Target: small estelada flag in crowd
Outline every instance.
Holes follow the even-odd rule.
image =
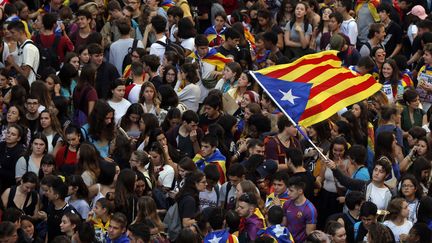
[[[216,48],[210,48],[209,52],[202,58],[200,59],[204,62],[206,62],[215,66],[219,69],[217,70],[223,70],[225,66],[226,62],[227,63],[233,62],[233,59],[227,57],[217,51]],[[199,56],[197,52],[197,51],[190,53],[189,57],[194,58],[198,58],[199,60]]]
[[[337,51],[325,51],[314,54],[306,55],[289,64],[278,65],[259,70],[251,73],[259,84],[269,95],[284,113],[288,115],[299,125],[306,127],[327,119],[338,111],[350,105],[365,99],[381,89],[382,85],[378,83],[371,75],[359,75],[341,66],[341,61],[337,55]]]
[[[166,13],[170,7],[175,6],[175,3],[171,0],[166,0],[161,3],[161,7],[165,10]]]
[[[236,236],[230,234],[227,228],[222,230],[214,231],[207,234],[203,241],[203,243],[237,243],[239,242]]]

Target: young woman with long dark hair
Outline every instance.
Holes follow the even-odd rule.
[[[87,187],[81,175],[72,175],[66,178],[66,183],[68,186],[68,195],[70,196],[65,199],[68,203],[76,209],[81,216],[82,219],[87,219],[88,215],[90,211],[90,207],[87,201],[89,196],[89,192]]]
[[[116,212],[121,212],[126,215],[129,224],[134,220],[137,215],[137,205],[138,201],[134,193],[135,184],[136,178],[136,174],[133,170],[129,169],[123,169],[118,176],[117,182],[115,188],[114,207]]]
[[[62,146],[63,136],[63,132],[59,121],[56,115],[51,111],[46,109],[40,113],[39,118],[40,124],[39,129],[46,137],[48,141],[48,153],[52,154],[54,157],[60,148]]]
[[[99,154],[96,149],[93,145],[85,142],[80,145],[77,153],[78,155],[78,161],[76,169],[76,173],[81,175],[86,185],[90,186],[96,183],[100,174],[100,166],[99,164],[100,158]]]
[[[48,153],[48,142],[46,136],[41,133],[37,133],[37,134],[33,136],[28,149],[27,154],[19,158],[16,164],[15,171],[15,178],[18,183],[24,174],[29,171],[33,172],[38,174],[40,169],[42,159],[44,155]]]
[[[15,184],[15,166],[18,160],[25,151],[24,145],[26,138],[23,127],[17,124],[13,124],[8,127],[5,140],[6,141],[0,142],[0,179],[1,177],[3,182],[0,186],[0,191],[3,191],[7,188]]]
[[[38,178],[35,172],[26,172],[22,177],[19,185],[6,189],[1,196],[2,202],[5,208],[16,208],[20,210],[26,214],[35,218],[37,217],[37,213],[39,209],[39,197],[36,189],[38,185]]]
[[[201,96],[201,92],[200,87],[196,84],[199,80],[198,72],[197,71],[198,67],[194,64],[183,64],[180,70],[177,83],[175,87],[175,90],[178,96],[180,102],[182,102],[185,106],[194,111],[198,111],[199,101]]]
[[[287,54],[289,58],[293,58],[302,56],[307,53],[307,50],[310,44],[311,37],[313,29],[312,30],[312,25],[309,24],[306,17],[309,6],[306,2],[298,2],[295,7],[295,11],[294,12],[295,18],[288,22],[285,28],[285,35],[284,37],[286,49],[286,50],[290,51]]]
[[[115,113],[113,108],[111,108],[107,102],[102,100],[98,100],[95,105],[93,110],[88,118],[88,123],[84,125],[81,129],[83,133],[84,139],[92,143],[96,147],[99,152],[101,157],[107,160],[111,161],[110,156],[110,144],[115,136],[115,126],[114,119]]]
[[[131,104],[128,100],[124,98],[126,87],[125,82],[121,79],[117,79],[111,84],[111,88],[109,93],[107,103],[113,108],[115,112],[115,116],[114,118],[115,124],[118,124],[120,120],[126,112],[128,108],[129,108]]]
[[[85,65],[82,69],[76,88],[73,92],[72,99],[74,106],[75,111],[74,116],[79,118],[80,113],[82,118],[79,125],[83,125],[87,122],[87,118],[92,111],[98,98],[98,96],[95,87],[95,83],[97,70],[95,66],[91,64]]]
[[[181,221],[183,228],[191,226],[197,222],[195,219],[199,212],[199,204],[200,206],[199,197],[199,192],[204,191],[207,185],[206,177],[204,173],[198,170],[192,172],[186,176],[184,185],[176,196],[176,200],[178,204]]]

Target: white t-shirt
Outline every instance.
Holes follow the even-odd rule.
[[[220,191],[220,195],[219,199],[218,206],[222,206],[223,201],[230,209],[235,209],[236,197],[236,195],[237,191],[235,186],[231,186],[231,187],[228,193],[228,196],[226,196],[227,186],[229,182],[225,182],[221,187]],[[227,202],[227,204],[225,201],[226,198]]]
[[[119,74],[123,73],[122,67],[124,58],[128,53],[130,49],[131,47],[132,49],[134,39],[132,38],[128,38],[126,39],[120,39],[112,43],[110,47],[109,58],[109,62],[115,66]],[[137,43],[137,47],[142,48],[144,48],[142,42],[138,40]]]
[[[53,143],[52,143],[55,136],[55,134],[51,134],[47,136],[45,137],[47,137],[48,145],[48,153],[52,153],[55,145],[56,145],[55,143],[53,147]],[[56,142],[57,143],[61,141],[62,141],[61,135],[60,138],[59,136]]]
[[[211,191],[208,191],[207,189],[204,191],[199,193],[200,206],[201,210],[202,210],[208,207],[216,207],[218,202],[217,201],[217,194],[213,187]]]
[[[174,178],[174,170],[172,167],[172,166],[166,164],[163,166],[163,170],[159,172],[158,180],[160,184],[164,186],[164,187],[171,188]]]
[[[142,84],[135,84],[133,88],[130,91],[127,98],[128,98],[128,100],[132,103],[138,103],[139,99],[139,94],[141,90]]]
[[[39,58],[39,51],[37,47],[35,46],[31,40],[26,40],[23,44],[18,47],[18,61],[17,65],[21,67],[25,66],[29,66],[34,70],[31,70],[28,77],[28,81],[31,86],[32,82],[36,80],[36,76],[35,72],[38,70],[40,61]]]
[[[186,49],[191,50],[189,51],[194,52],[195,50],[195,38],[191,37],[193,38],[183,39],[181,42],[181,46],[185,48]]]
[[[19,158],[16,164],[15,174],[15,178],[19,178],[23,176],[26,172],[33,172],[37,174],[39,173],[40,166],[39,168],[34,162],[31,156],[29,156],[28,163],[28,169],[26,160],[24,156],[23,156]]]
[[[178,91],[181,82],[179,80],[176,85],[175,90],[178,96],[180,102],[181,102],[187,107],[191,110],[195,111],[196,112],[198,111],[199,103],[201,96],[201,91],[200,87],[196,84],[191,83],[187,85],[180,91]]]
[[[115,110],[114,115],[116,125],[123,115],[124,115],[131,104],[129,101],[123,98],[122,101],[118,102],[113,102],[112,100],[108,100],[108,104]]]
[[[409,39],[411,44],[413,43],[414,37],[415,36],[418,34],[418,28],[415,24],[411,24],[408,28],[407,31],[407,35]]]
[[[357,41],[358,34],[358,30],[356,21],[352,18],[348,20],[344,20],[341,25],[341,32],[348,37],[349,37],[351,43],[350,44],[355,46]]]
[[[149,54],[151,55],[155,55],[159,57],[160,59],[161,65],[162,63],[165,51],[165,47],[160,44],[155,42],[150,46],[150,50]],[[164,35],[162,38],[157,40],[158,41],[160,41],[164,43],[167,43],[167,37]]]
[[[196,84],[200,87],[201,93],[200,103],[202,103],[205,98],[206,97],[207,97],[210,90],[203,85],[202,80],[209,79],[213,71],[216,71],[216,66],[207,62],[201,61],[199,62],[198,62],[200,74],[201,75],[200,78],[201,80]],[[195,62],[195,59],[192,61]]]
[[[389,227],[393,234],[395,238],[395,242],[400,242],[400,235],[402,234],[406,234],[407,236],[410,230],[413,225],[413,223],[408,220],[405,220],[404,224],[399,226],[395,225],[392,221],[388,220],[387,220],[383,222],[383,224]]]
[[[371,184],[372,188],[371,187],[370,199],[371,199],[370,201],[376,204],[379,211],[380,210],[385,210],[387,207],[387,205],[385,205],[385,200],[386,194],[389,189],[387,187],[381,188],[376,187],[374,184]]]
[[[174,24],[171,26],[170,33],[170,39],[172,42],[176,42],[177,41],[174,35],[178,30],[178,28],[176,24]]]

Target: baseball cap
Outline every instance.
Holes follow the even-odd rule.
[[[270,175],[275,173],[276,172],[278,168],[278,164],[276,161],[272,160],[265,160],[261,165],[256,168],[256,172],[258,173],[260,178],[265,178]]]
[[[427,19],[425,18],[429,15],[427,15],[425,10],[423,6],[419,5],[415,5],[410,12],[407,13],[407,15],[411,14],[418,17],[422,20]]]

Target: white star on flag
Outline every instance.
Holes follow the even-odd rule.
[[[284,234],[284,227],[282,227],[282,226],[278,224],[279,225],[276,225],[274,229],[273,230],[273,231],[278,238],[282,235]]]
[[[284,92],[279,89],[279,92],[283,94],[283,97],[280,99],[283,101],[288,101],[294,105],[295,104],[294,101],[296,99],[301,97],[295,96],[292,94],[292,89],[291,89],[286,92]]]
[[[222,238],[223,237],[216,237],[216,235],[214,235],[212,239],[209,240],[210,243],[219,243]]]

